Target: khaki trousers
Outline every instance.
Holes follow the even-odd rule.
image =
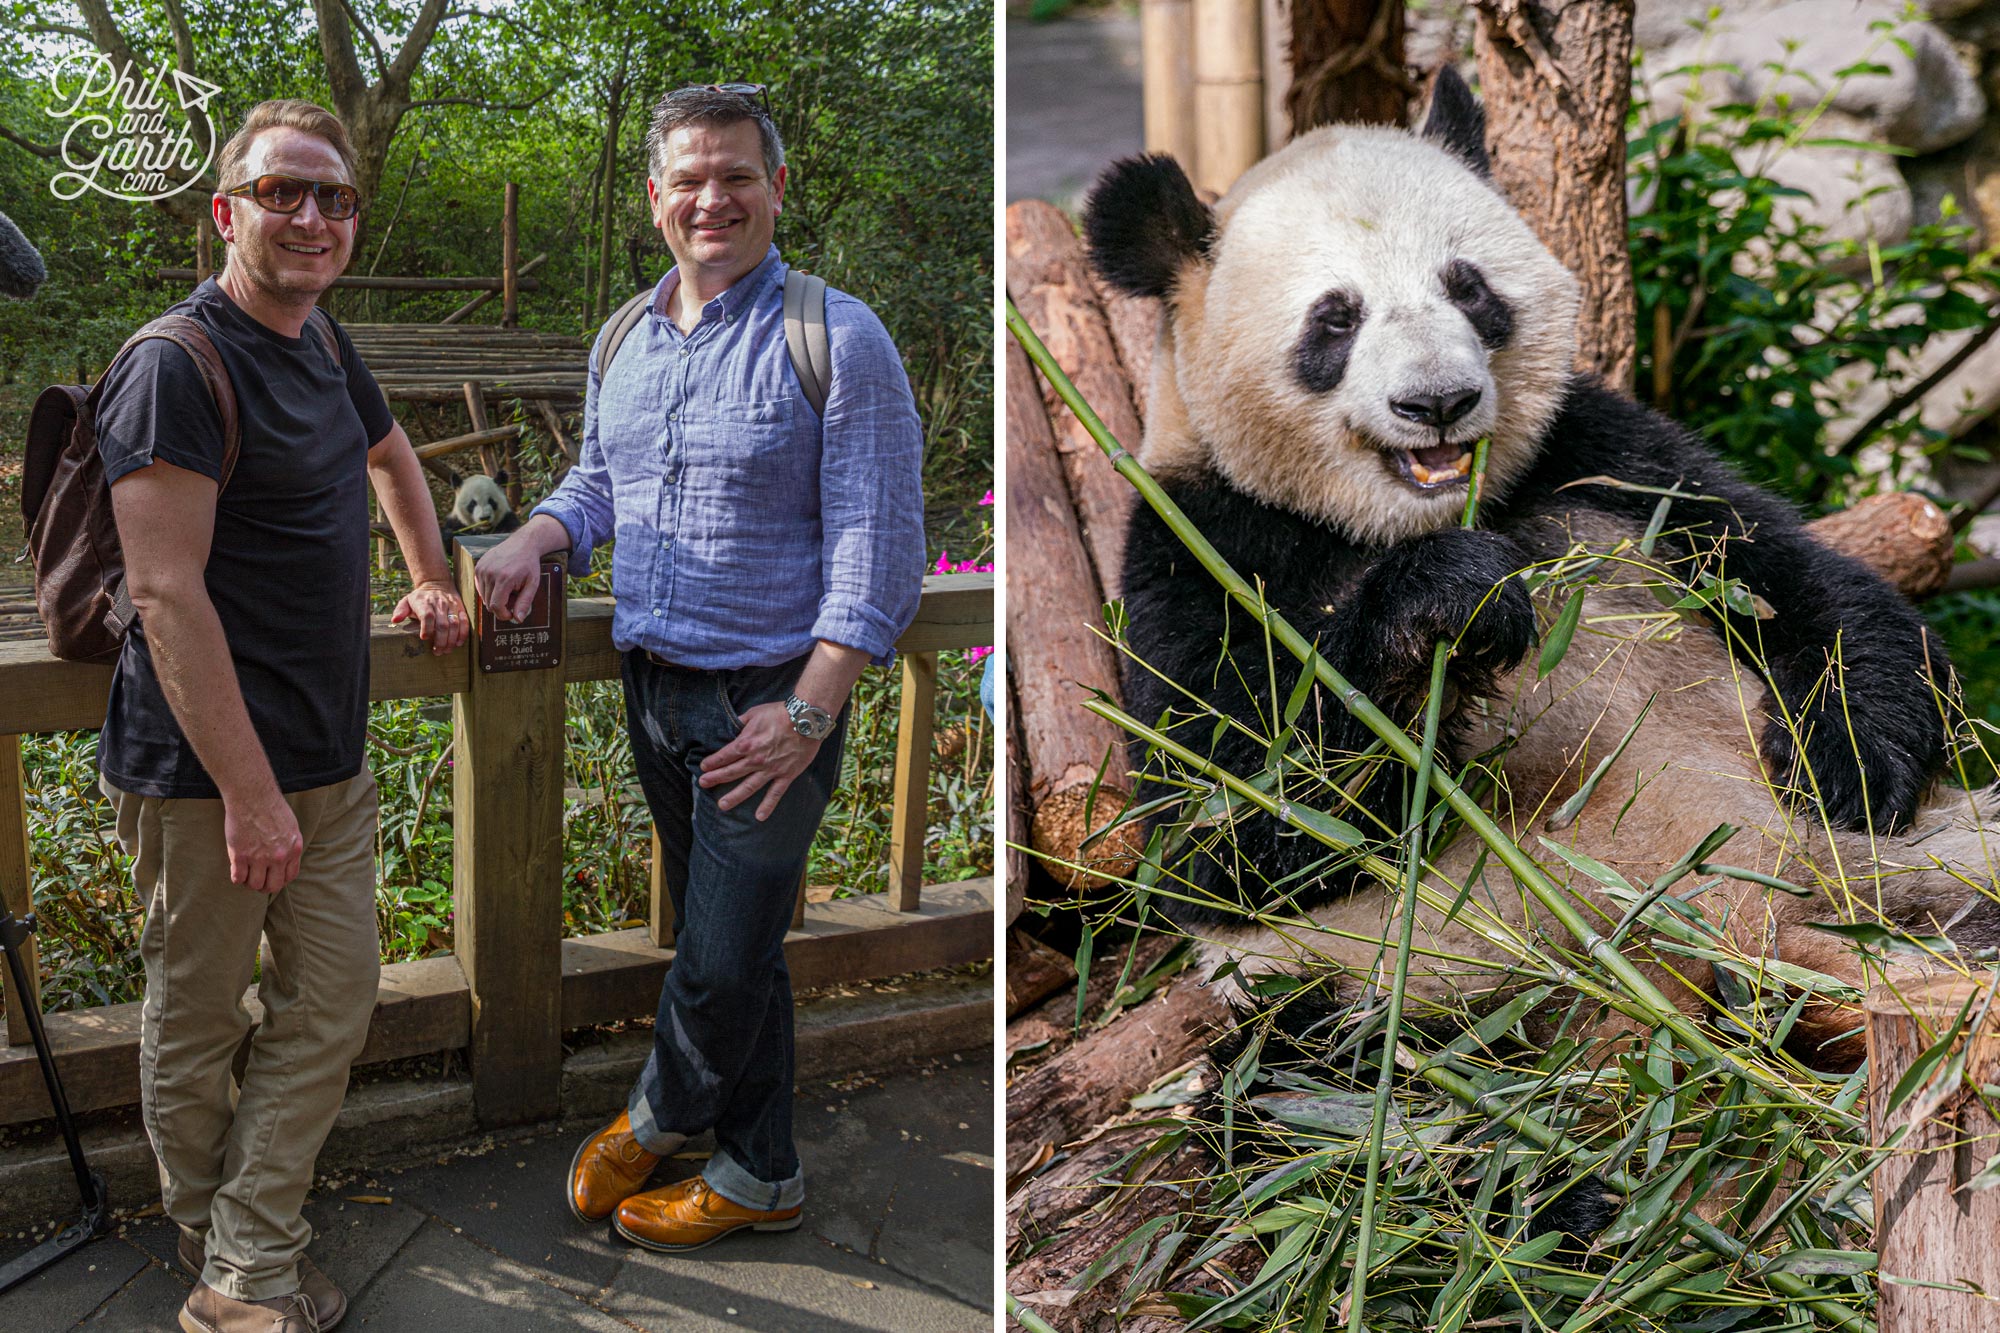
[[[313,1235],[300,1213],[316,1159],[343,1100],[350,1064],[363,1045],[376,998],[380,964],[375,905],[376,786],[366,770],[346,782],[286,795],[305,843],[299,876],[274,896],[231,883],[221,800],[145,798],[102,784],[116,809],[118,841],[134,861],[135,889],[148,906],[140,945],[146,979],[140,1060],[143,1118],[161,1172],[164,1210],[184,1230],[207,1237],[203,1281],[229,1297],[252,1302],[298,1291],[297,1261]],[[243,1000],[254,975],[263,1012],[238,1086],[232,1064],[251,1023]]]

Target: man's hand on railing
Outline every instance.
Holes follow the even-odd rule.
[[[475,586],[480,603],[492,609],[498,620],[519,622],[531,612],[539,582],[541,560],[551,552],[570,548],[570,538],[562,523],[546,514],[532,516],[527,523],[479,559],[475,568]]]

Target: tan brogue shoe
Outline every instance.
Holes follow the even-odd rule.
[[[323,1326],[317,1319],[310,1298],[300,1293],[255,1302],[232,1299],[199,1280],[179,1315],[179,1325],[183,1333],[319,1333]]]
[[[303,1253],[298,1260],[300,1289],[312,1303],[319,1333],[328,1333],[339,1324],[347,1312],[348,1302],[343,1292]],[[182,1228],[177,1247],[177,1256],[182,1268],[199,1280],[205,1264],[205,1242],[201,1234]]]
[[[633,1136],[628,1113],[623,1112],[607,1127],[587,1139],[577,1151],[570,1170],[568,1196],[570,1210],[582,1223],[602,1222],[624,1201],[639,1191],[661,1158],[643,1148]]]
[[[697,1177],[656,1190],[634,1195],[619,1205],[613,1225],[618,1234],[635,1244],[660,1252],[683,1252],[699,1249],[743,1227],[758,1231],[790,1231],[801,1225],[800,1207],[763,1212],[744,1207],[714,1192],[701,1177]]]

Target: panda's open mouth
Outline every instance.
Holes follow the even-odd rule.
[[[1388,451],[1384,456],[1403,481],[1420,491],[1439,491],[1467,483],[1474,457],[1469,446],[1453,443],[1441,443],[1420,449]]]

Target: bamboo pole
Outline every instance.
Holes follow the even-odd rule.
[[[1192,178],[1195,185],[1222,195],[1239,175],[1263,155],[1264,138],[1260,0],[1193,0],[1193,97],[1195,140]]]
[[[494,299],[494,292],[486,291],[479,294],[463,305],[446,316],[439,323],[445,325],[456,325]],[[520,265],[516,273],[517,279],[524,279],[548,259],[547,252],[542,252]],[[352,333],[353,326],[349,326]]]
[[[1191,170],[1195,153],[1193,78],[1193,14],[1191,0],[1143,0],[1140,7],[1142,68],[1143,138],[1146,151],[1170,154]]]
[[[417,446],[414,451],[420,462],[441,458],[464,449],[474,447],[489,448],[496,444],[517,438],[522,430],[519,425],[506,425]]]
[[[504,279],[497,277],[428,277],[343,275],[334,279],[332,288],[432,292],[455,291],[477,291],[501,293]],[[188,268],[163,268],[155,274],[159,281],[185,283],[195,280],[196,270]],[[523,277],[519,282],[520,290],[527,292],[540,291],[540,280]]]
[[[518,326],[520,275],[518,235],[518,184],[510,181],[505,184],[503,195],[502,240],[502,297],[503,305],[502,326],[510,328]]]
[[[491,430],[486,412],[483,387],[478,381],[465,381],[462,386],[462,393],[475,434],[490,434]],[[491,442],[478,445],[483,469],[488,477],[497,478],[501,469],[500,458]]]

